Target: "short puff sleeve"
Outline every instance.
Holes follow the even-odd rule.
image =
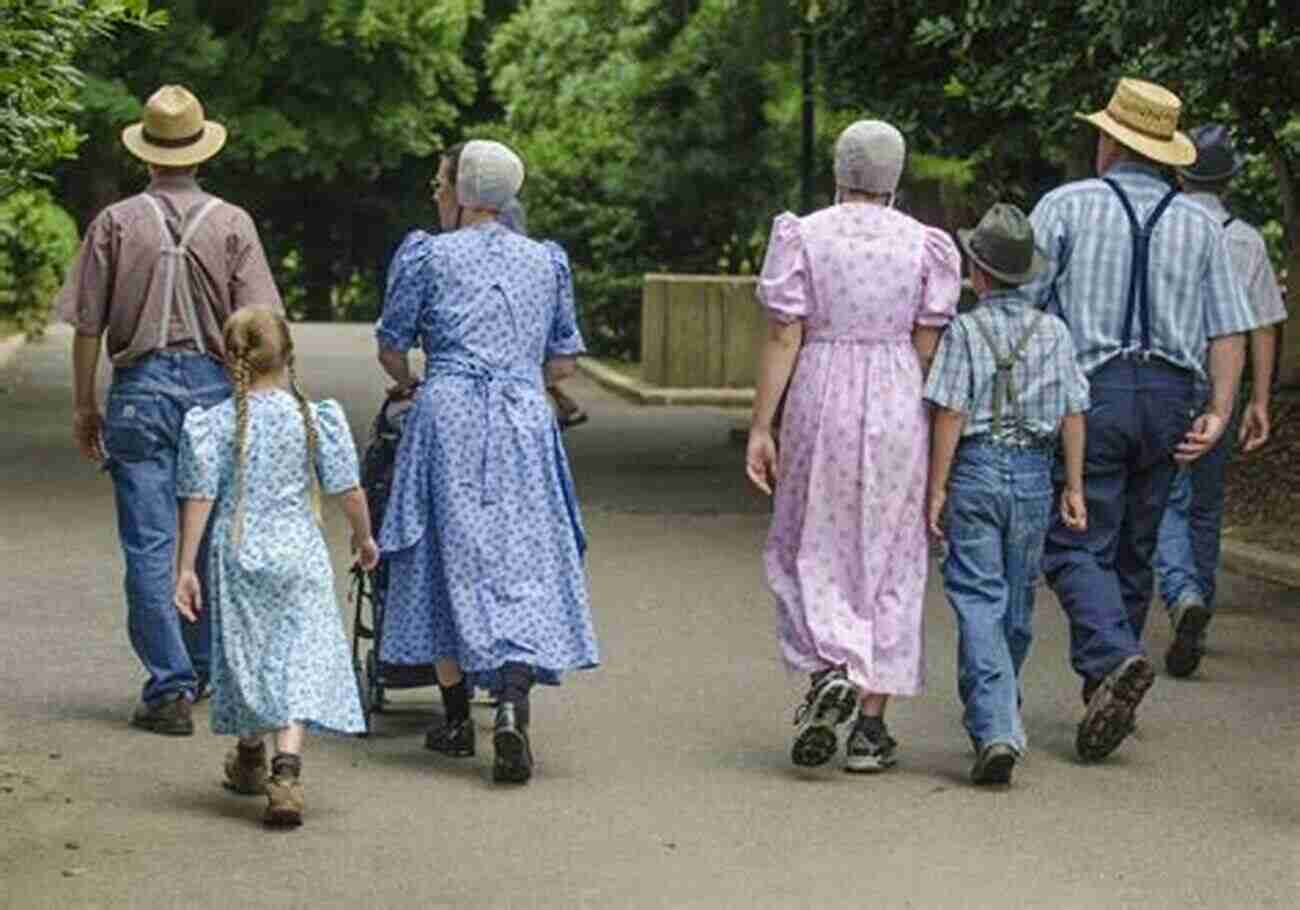
[[[357,452],[345,414],[337,401],[327,400],[311,405],[317,428],[317,447],[315,463],[322,490],[328,495],[336,495],[358,487],[360,483]]]
[[[808,317],[812,306],[812,293],[809,267],[799,220],[794,214],[786,212],[777,216],[774,221],[762,270],[758,280],[757,293],[759,301],[769,312],[771,318],[779,322],[788,323]]]
[[[915,321],[917,325],[932,328],[942,328],[954,319],[961,291],[961,257],[956,245],[948,233],[940,229],[927,227],[923,242],[921,272],[921,290],[918,309]]]
[[[216,499],[219,491],[223,452],[217,432],[215,409],[206,410],[196,407],[187,412],[183,424],[177,466],[177,498],[182,499]]]
[[[544,245],[548,253],[556,281],[557,304],[546,346],[546,358],[573,357],[587,352],[577,321],[575,296],[571,268],[567,254],[559,245],[547,240]]]
[[[422,307],[435,285],[433,238],[422,230],[409,233],[394,255],[389,269],[383,311],[375,330],[377,342],[383,349],[405,353],[414,346],[417,338]]]

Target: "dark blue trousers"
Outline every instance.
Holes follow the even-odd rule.
[[[1086,422],[1085,488],[1088,511],[1088,531],[1080,533],[1068,530],[1055,514],[1046,541],[1043,570],[1070,621],[1072,666],[1086,680],[1099,680],[1130,656],[1143,653],[1141,638],[1153,590],[1153,558],[1159,527],[1176,469],[1171,453],[1194,419],[1197,400],[1192,374],[1159,362],[1114,358],[1091,376],[1091,406]]]

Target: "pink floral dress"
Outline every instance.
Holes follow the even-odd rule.
[[[788,213],[776,217],[759,285],[759,298],[774,320],[804,322],[804,344],[788,392],[780,440],[774,517],[765,551],[766,576],[777,602],[778,634],[783,659],[791,669],[809,672],[845,664],[850,680],[865,692],[916,695],[924,686],[922,612],[928,560],[924,521],[924,498],[928,461],[928,412],[922,398],[923,377],[910,337],[915,326],[943,327],[953,318],[960,291],[960,256],[950,236],[894,210],[866,202],[826,208],[802,219]]]

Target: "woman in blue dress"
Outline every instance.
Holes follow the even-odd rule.
[[[427,748],[451,756],[473,756],[476,742],[469,714],[470,687],[490,688],[500,700],[494,730],[494,780],[523,783],[532,776],[529,693],[534,683],[558,684],[563,671],[595,667],[598,656],[582,562],[585,540],[572,480],[556,421],[546,399],[545,383],[571,374],[584,347],[576,322],[568,259],[556,245],[535,242],[501,225],[497,216],[523,185],[523,162],[500,143],[475,141],[451,150],[442,160],[434,188],[444,233],[434,236],[415,230],[401,245],[390,268],[384,312],[376,331],[380,362],[402,390],[416,384],[406,353],[418,343],[425,354],[425,375],[406,423],[379,545],[391,567],[380,659],[386,663],[436,666],[445,718],[426,735]]]

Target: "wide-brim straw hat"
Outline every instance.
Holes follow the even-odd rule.
[[[211,158],[221,150],[227,140],[227,130],[222,124],[206,119],[202,105],[194,95],[182,86],[170,85],[161,88],[147,100],[141,122],[124,128],[121,139],[130,153],[147,163],[171,167],[186,167],[196,165]]]
[[[1007,284],[1016,285],[1024,284],[1044,270],[1048,264],[1048,259],[1037,246],[1032,225],[1022,211],[1013,205],[999,203],[992,206],[974,229],[959,229],[957,233],[962,247],[969,258],[984,271]]]
[[[1177,129],[1182,103],[1176,95],[1159,85],[1137,79],[1125,78],[1120,80],[1106,108],[1092,114],[1076,113],[1076,117],[1090,123],[1133,151],[1158,162],[1177,167],[1186,167],[1197,159],[1197,149],[1191,139]]]

